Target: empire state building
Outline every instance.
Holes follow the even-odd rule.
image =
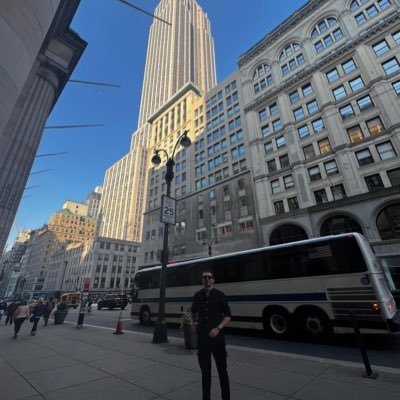
[[[192,84],[203,94],[216,85],[216,77],[214,43],[208,18],[195,0],[161,0],[154,12],[155,17],[150,30],[137,131],[133,134],[130,151],[106,171],[103,187],[103,194],[101,204],[101,236],[125,240],[141,241],[143,214],[145,207],[149,143],[151,131],[149,119],[186,85]]]

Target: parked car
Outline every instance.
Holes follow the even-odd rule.
[[[128,301],[126,297],[122,297],[117,295],[108,294],[110,295],[106,295],[106,297],[102,299],[97,302],[97,309],[101,311],[101,308],[110,308],[108,309],[120,308],[124,310],[128,303]]]

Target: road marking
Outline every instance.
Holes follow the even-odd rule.
[[[230,345],[226,345],[227,348],[255,353],[270,355],[280,356],[293,359],[298,359],[329,364],[333,365],[350,367],[355,368],[363,368],[363,364],[354,362],[332,359],[320,357],[303,355],[299,354],[275,351],[271,350],[259,349],[244,346]],[[372,365],[372,366],[375,371],[400,375],[400,369],[382,366]],[[125,330],[124,333],[153,337],[153,333],[130,331]],[[96,325],[84,324],[84,326],[88,327],[101,329],[111,331],[115,331],[115,329]],[[173,337],[168,337],[168,341],[179,343],[183,341],[183,338]],[[64,323],[75,324],[74,322],[64,321]]]

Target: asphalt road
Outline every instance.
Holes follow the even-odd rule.
[[[240,346],[301,355],[353,362],[362,362],[360,352],[354,335],[338,335],[332,338],[317,343],[297,340],[278,340],[265,338],[261,332],[248,330],[228,329],[226,333],[228,344]],[[400,334],[388,335],[363,335],[369,358],[372,365],[376,365],[394,368],[400,368]],[[112,328],[116,328],[119,314],[121,310],[117,309],[111,310],[106,309],[98,310],[94,306],[92,314],[85,316],[84,324]],[[130,317],[130,305],[122,312],[123,330],[128,331],[134,331],[147,333],[151,335],[154,327],[142,326],[136,321],[132,321]],[[177,325],[168,327],[168,336],[173,337],[183,337]],[[77,322],[79,310],[70,310],[66,321]]]

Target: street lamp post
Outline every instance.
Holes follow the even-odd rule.
[[[203,245],[207,245],[208,247],[208,256],[211,257],[212,253],[212,244],[214,243],[218,243],[218,242],[217,238],[213,237],[209,240],[207,239],[203,239]]]
[[[168,262],[168,223],[163,218],[164,208],[162,204],[161,211],[161,221],[164,222],[163,243],[163,248],[161,258],[160,290],[159,301],[159,311],[157,320],[155,324],[152,343],[168,343],[167,326],[165,318],[165,305],[166,283],[166,269]],[[159,155],[160,152],[164,153],[166,157],[166,171],[165,178],[167,191],[165,197],[170,198],[171,185],[174,175],[173,168],[175,164],[174,158],[176,149],[180,145],[185,148],[187,148],[191,145],[191,141],[187,134],[187,130],[185,130],[179,138],[176,143],[171,156],[170,157],[165,149],[156,149],[151,161],[156,166],[161,165],[161,159]],[[169,210],[169,212],[175,216],[175,210]]]

